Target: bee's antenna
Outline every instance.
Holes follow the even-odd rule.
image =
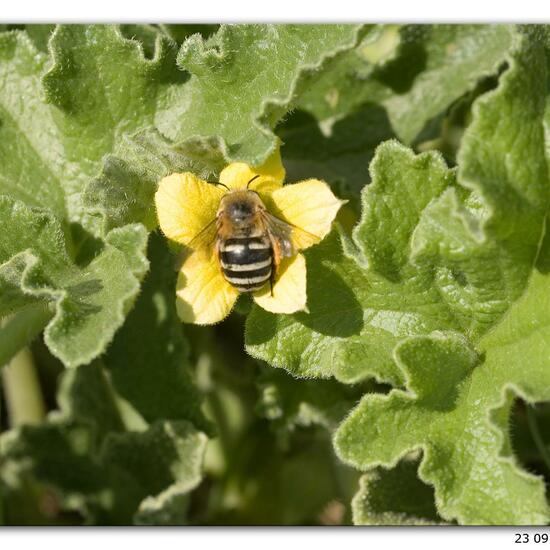
[[[246,188],[248,189],[250,184],[255,180],[260,177],[260,174],[258,174],[256,175],[248,181]]]
[[[230,188],[226,185],[220,182],[206,182],[213,185],[220,185],[227,189],[229,192],[230,190]]]

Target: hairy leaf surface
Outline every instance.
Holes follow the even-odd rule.
[[[475,86],[479,79],[497,73],[514,41],[515,29],[508,25],[404,25],[397,31],[390,27],[376,36],[381,44],[367,39],[324,74],[300,99],[299,106],[313,115],[328,126],[355,111],[363,104],[368,102],[380,104],[386,110],[391,126],[401,141],[411,143],[425,131],[430,131],[430,125],[457,99]],[[384,55],[385,49],[392,40],[397,43],[392,54]]]
[[[141,524],[184,524],[187,504],[187,493],[198,484],[206,437],[185,420],[166,420],[158,421],[140,431],[126,431],[115,393],[104,371],[96,365],[87,365],[65,374],[58,399],[62,409],[41,426],[26,426],[4,435],[2,441],[3,470],[2,478],[9,490],[15,493],[21,485],[30,480],[39,483],[53,491],[53,497],[61,509],[79,511],[88,522],[112,525],[135,522]]]
[[[458,157],[458,171],[450,170],[434,154],[415,155],[391,141],[379,147],[371,166],[372,183],[363,191],[363,216],[350,241],[346,237],[344,255],[335,239],[318,248],[322,265],[340,276],[338,283],[316,265],[315,250],[309,254],[308,265],[318,277],[308,285],[310,313],[281,318],[253,309],[246,328],[249,352],[302,376],[332,376],[352,382],[358,376],[373,376],[403,388],[384,394],[367,395],[336,432],[336,450],[345,461],[360,468],[394,467],[403,456],[416,449],[424,454],[418,473],[423,481],[434,486],[438,512],[443,518],[464,523],[546,523],[549,514],[541,479],[522,470],[514,460],[506,427],[511,392],[531,402],[548,399],[542,366],[546,353],[537,347],[544,341],[542,312],[546,310],[547,280],[539,265],[548,251],[540,249],[549,197],[545,135],[548,57],[540,36],[533,31],[519,36],[509,57],[510,68],[501,76],[498,88],[478,99]],[[372,330],[373,319],[383,331],[383,339]],[[521,374],[515,370],[515,359],[521,357]],[[355,315],[355,330],[345,333]],[[317,294],[324,296],[322,307],[317,306]],[[502,343],[512,338],[514,349]],[[378,297],[378,308],[368,307]]]
[[[510,413],[510,394],[532,402],[548,399],[547,367],[544,348],[548,291],[547,263],[548,242],[540,247],[548,201],[548,180],[543,129],[547,94],[545,75],[548,63],[543,45],[532,33],[526,33],[517,46],[508,71],[503,75],[498,89],[477,101],[473,122],[466,133],[460,153],[458,177],[462,187],[448,190],[427,210],[411,244],[418,262],[428,250],[436,266],[436,282],[443,300],[457,313],[465,336],[436,334],[406,339],[395,348],[395,357],[406,376],[408,391],[394,390],[387,396],[366,396],[340,428],[335,440],[339,454],[347,461],[365,469],[377,465],[392,466],[408,451],[421,448],[424,457],[418,473],[425,482],[434,485],[439,512],[445,519],[456,519],[462,523],[507,524],[539,524],[548,522],[549,512],[541,479],[521,469],[513,456],[506,423]],[[527,150],[532,160],[528,166],[521,160]]]
[[[362,25],[316,25],[306,26],[286,25],[226,25],[205,41],[200,35],[193,35],[183,44],[178,56],[178,64],[192,75],[189,83],[181,93],[174,94],[170,108],[156,117],[156,124],[161,131],[176,141],[193,140],[198,137],[219,136],[226,160],[242,160],[254,165],[260,164],[274,150],[277,140],[271,129],[292,106],[295,96],[299,92],[302,79],[309,72],[320,70],[325,61],[355,46],[362,32]]]
[[[51,351],[68,366],[76,366],[88,362],[102,352],[120,326],[139,289],[139,281],[148,267],[145,252],[147,236],[142,225],[130,225],[114,230],[108,234],[100,252],[86,265],[81,267],[75,264],[67,247],[62,227],[57,218],[48,210],[28,207],[21,203],[0,195],[0,215],[6,229],[0,238],[0,315],[10,313],[26,305],[42,301],[51,307],[53,317],[45,331],[45,339]]]

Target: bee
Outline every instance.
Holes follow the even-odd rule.
[[[293,231],[304,231],[299,228],[276,217],[268,211],[258,193],[247,188],[260,175],[256,175],[248,183],[245,189],[231,190],[221,198],[216,216],[189,244],[194,247],[200,245],[213,246],[213,255],[218,262],[225,280],[240,292],[249,293],[260,289],[269,282],[272,296],[276,273],[282,259],[296,254],[291,238]],[[225,185],[214,181],[215,185]]]

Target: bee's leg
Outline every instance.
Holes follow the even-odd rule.
[[[272,272],[270,276],[270,283],[271,297],[273,297],[274,296],[273,291],[274,280],[275,274],[273,269]]]

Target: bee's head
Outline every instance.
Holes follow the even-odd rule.
[[[222,199],[220,205],[220,211],[234,223],[240,224],[248,222],[254,219],[259,209],[262,205],[261,200],[256,192],[247,190],[235,190],[225,195]]]

